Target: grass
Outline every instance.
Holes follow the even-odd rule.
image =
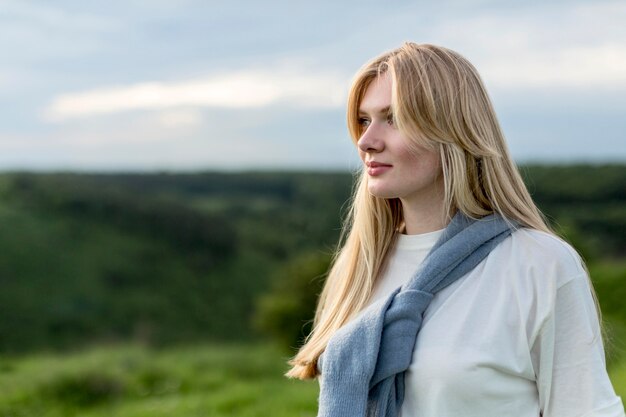
[[[624,404],[626,405],[626,360],[625,360],[614,366],[609,369],[609,375],[617,395],[621,397]]]
[[[284,355],[268,346],[223,345],[171,348],[160,352],[135,346],[101,347],[73,354],[43,354],[13,359],[0,358],[0,417],[73,417],[114,417],[229,416],[251,417],[256,416],[316,416],[317,383],[286,380],[281,374],[286,370]]]
[[[234,344],[179,347],[160,350],[149,349],[134,345],[99,347],[68,354],[47,353],[18,357],[0,357],[0,417],[172,417],[228,416],[251,417],[312,417],[316,415],[318,387],[316,382],[290,381],[282,376],[286,368],[284,355],[270,346]],[[626,399],[626,359],[613,366],[609,373],[617,394]]]

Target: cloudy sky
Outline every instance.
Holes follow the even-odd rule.
[[[519,162],[626,161],[626,1],[495,1],[487,0],[393,1],[285,1],[135,0],[98,2],[65,0],[54,1],[0,0],[0,170],[170,170],[279,168],[348,169],[358,164],[344,124],[345,99],[351,76],[366,60],[407,40],[442,45],[457,50],[475,64],[488,87],[514,157]]]

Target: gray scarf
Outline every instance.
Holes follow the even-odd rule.
[[[389,296],[372,304],[333,335],[318,362],[318,368],[322,371],[318,417],[397,417],[404,398],[404,376],[411,362],[417,335],[422,323],[423,314],[435,294],[472,270],[486,257],[493,248],[510,235],[515,224],[494,213],[477,221],[457,213],[433,247],[420,268],[405,285],[397,289]]]

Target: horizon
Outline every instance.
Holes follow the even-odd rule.
[[[108,170],[88,169],[6,169],[0,169],[0,175],[25,174],[48,174],[53,175],[57,174],[98,175],[186,175],[217,174],[250,174],[259,173],[278,174],[282,173],[289,174],[315,173],[328,174],[357,174],[359,169],[312,167],[252,167],[238,168],[233,168],[211,169],[207,168],[175,169],[164,169],[160,168],[150,169],[112,169]],[[517,167],[523,169],[527,167],[595,167],[618,166],[626,169],[626,160],[602,161],[578,160],[580,161],[542,161],[514,162]]]

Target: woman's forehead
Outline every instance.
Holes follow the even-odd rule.
[[[391,107],[392,91],[392,81],[390,76],[385,73],[378,76],[371,81],[366,89],[363,97],[358,108],[360,113],[374,114],[379,113],[387,113]]]

